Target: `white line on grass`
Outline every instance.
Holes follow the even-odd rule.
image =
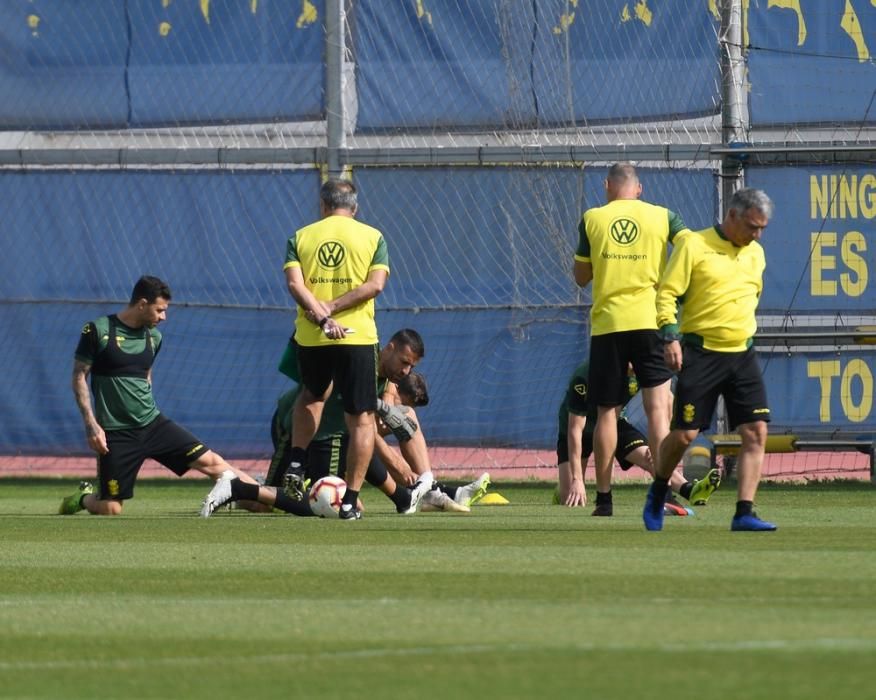
[[[488,653],[530,653],[544,651],[578,651],[582,652],[609,651],[623,652],[652,650],[671,653],[712,652],[716,651],[743,653],[753,651],[807,652],[812,651],[865,652],[876,651],[876,639],[815,638],[808,640],[785,640],[699,641],[680,643],[661,643],[656,645],[583,643],[554,648],[542,645],[520,644],[490,644],[420,647],[397,649],[383,648],[302,653],[237,656],[239,661],[263,664],[389,657],[406,657],[440,655],[458,655]],[[140,668],[207,665],[214,663],[223,656],[190,656],[185,657],[113,659],[98,660],[84,659],[33,661],[0,661],[0,671],[14,671],[85,669],[107,669],[128,670]]]

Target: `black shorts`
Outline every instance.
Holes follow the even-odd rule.
[[[671,379],[672,375],[665,362],[663,352],[663,344],[655,330],[634,330],[591,336],[588,384],[590,406],[621,406],[629,399],[628,378],[628,363],[632,364],[640,388],[650,388],[658,386]]]
[[[617,420],[617,431],[618,437],[615,457],[623,470],[627,470],[634,465],[625,458],[638,447],[647,446],[647,438],[624,417]],[[569,461],[567,437],[565,433],[559,433],[557,440],[557,463],[560,464]],[[586,463],[593,451],[593,431],[585,429],[582,444],[582,460]]]
[[[298,360],[303,384],[313,395],[322,396],[333,381],[333,391],[341,393],[345,413],[353,415],[375,410],[377,398],[377,345],[335,345],[333,346],[298,347]]]
[[[342,473],[345,464],[349,441],[348,433],[311,441],[307,449],[306,478],[313,482],[326,475]],[[271,434],[274,450],[266,478],[266,485],[283,488],[283,478],[291,462],[291,435],[282,429],[276,410],[271,423]]]
[[[134,485],[138,472],[147,458],[154,459],[179,476],[187,473],[189,465],[210,450],[187,430],[160,414],[155,420],[141,428],[107,431],[106,436],[109,453],[98,457],[98,477],[100,484],[100,499],[105,500],[126,500],[132,498]]]
[[[699,430],[707,429],[711,424],[718,397],[723,394],[731,429],[745,423],[760,421],[770,422],[770,416],[765,387],[754,349],[738,352],[716,352],[686,343],[683,347],[683,363],[676,387],[672,429]]]

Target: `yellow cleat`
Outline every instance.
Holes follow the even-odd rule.
[[[84,509],[84,506],[80,503],[84,495],[94,494],[94,488],[92,484],[85,481],[81,481],[76,492],[62,499],[58,512],[62,515],[72,515]]]
[[[695,481],[688,500],[693,505],[706,505],[711,496],[719,486],[721,481],[719,469],[712,469],[700,480]]]

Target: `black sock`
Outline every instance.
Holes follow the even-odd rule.
[[[612,505],[612,493],[610,489],[608,492],[601,492],[597,491],[596,498],[596,505]]]
[[[680,488],[678,492],[681,496],[687,500],[689,500],[690,496],[694,483],[687,480]]]
[[[232,500],[242,500],[257,501],[259,493],[259,485],[244,482],[237,478],[236,478],[231,481],[231,490]]]
[[[654,480],[652,487],[652,492],[659,502],[664,502],[667,496],[669,489],[669,479],[657,476]]]
[[[397,512],[404,512],[411,506],[411,491],[407,487],[397,486],[395,492],[391,495],[389,497],[396,506]]]
[[[451,499],[455,499],[456,494],[459,487],[453,486],[447,486],[442,483],[436,482],[432,488],[436,488],[440,491],[448,495]]]
[[[740,517],[751,514],[753,511],[753,502],[751,501],[741,500],[736,502],[736,508],[735,517]]]
[[[342,504],[350,504],[355,510],[359,494],[359,491],[356,491],[348,487],[346,491],[342,500]]]
[[[292,446],[289,454],[291,462],[290,468],[296,468],[296,462],[298,467],[303,467],[307,462],[307,454],[306,449]]]
[[[280,489],[277,489],[274,507],[284,512],[301,517],[315,516],[311,509],[307,498],[297,500],[292,498]]]

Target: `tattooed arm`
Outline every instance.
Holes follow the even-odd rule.
[[[72,379],[72,387],[75,399],[84,423],[87,440],[90,448],[100,456],[109,452],[104,431],[98,423],[93,412],[90,391],[86,380],[92,366],[78,360],[74,360]]]

